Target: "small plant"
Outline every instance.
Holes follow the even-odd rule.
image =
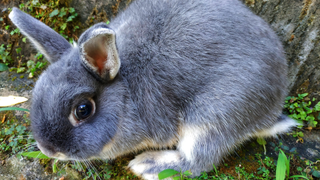
[[[42,70],[47,64],[47,63],[48,62],[44,61],[43,56],[41,53],[36,53],[38,54],[34,57],[36,57],[38,61],[37,62],[30,60],[27,62],[28,71],[27,71],[29,74],[29,78],[32,78],[33,77],[35,72],[38,70]]]
[[[27,120],[24,124],[19,123],[16,119],[10,119],[6,121],[5,120],[5,114],[2,121],[0,124],[1,131],[0,132],[0,150],[3,152],[9,153],[10,155],[15,154],[20,151],[24,148],[33,149],[29,145],[33,144],[35,142],[31,135],[31,134],[26,127],[30,124]],[[0,111],[5,111],[18,110],[27,111],[29,110],[15,107],[7,107],[5,108],[0,108]]]
[[[261,137],[257,138],[257,140],[258,144],[262,145],[264,149],[264,153],[266,156],[266,142],[264,138],[262,137]]]
[[[257,170],[257,174],[262,176],[265,179],[270,179],[270,174],[275,168],[274,162],[273,161],[270,157],[266,156],[265,157],[264,159],[260,158],[263,156],[260,154],[256,154],[256,158],[258,159],[259,166],[260,166]]]
[[[19,5],[19,8],[24,11],[26,11],[34,17],[40,20],[51,27],[61,35],[67,39],[71,44],[73,41],[78,39],[77,35],[77,31],[79,28],[78,23],[74,21],[78,15],[75,11],[75,9],[70,7],[63,7],[62,2],[58,1],[50,0],[46,1],[34,0],[30,0],[25,3]],[[4,44],[0,45],[0,72],[7,70],[9,66],[11,71],[16,71],[17,73],[21,73],[25,72],[29,73],[29,78],[32,78],[38,70],[42,70],[46,66],[46,62],[42,56],[43,55],[39,56],[39,53],[35,56],[36,60],[27,60],[21,52],[21,48],[18,43],[21,38],[23,43],[26,43],[27,38],[22,36],[19,29],[7,24],[11,21],[6,20],[7,16],[3,17],[0,17],[0,21],[4,22],[1,26],[4,30],[6,35],[9,36],[8,44]],[[8,11],[11,11],[10,7]],[[14,56],[15,52],[17,56]]]
[[[73,38],[77,38],[74,34],[74,33],[78,28],[79,30],[79,26],[72,23],[74,20],[78,15],[75,11],[75,9],[70,7],[60,7],[60,2],[58,1],[50,0],[45,3],[40,3],[39,0],[33,0],[28,2],[25,4],[21,4],[19,8],[23,10],[27,9],[30,11],[29,13],[36,18],[41,20],[43,22],[51,27],[61,35],[64,37],[71,43],[73,42]]]
[[[312,101],[308,100],[307,95],[308,97],[308,93],[303,93],[305,94],[298,94],[298,97],[289,96],[285,99],[285,103],[284,108],[285,108],[289,111],[289,115],[288,116],[299,121],[302,125],[304,121],[305,122],[306,122],[308,127],[312,129],[313,128],[318,124],[317,120],[320,120],[320,114],[319,116],[320,109],[320,102],[318,102],[312,109],[311,104],[317,99],[313,98]],[[316,118],[315,115],[315,114],[319,115]],[[300,129],[302,126],[301,124]]]
[[[171,169],[167,169],[162,171],[158,174],[158,178],[161,180],[166,178],[173,177],[173,178],[173,180],[186,180],[191,179],[187,177],[191,175],[192,175],[191,171],[188,170],[184,172],[181,171],[179,172],[175,170]],[[176,176],[174,177],[172,176]]]
[[[290,172],[290,161],[291,157],[290,156],[287,158],[284,152],[280,149],[277,163],[276,172],[276,180],[281,180],[293,178],[303,178],[308,180],[309,178],[307,176],[303,175],[298,175],[290,176],[289,178]]]
[[[10,54],[11,50],[12,44],[4,45],[6,44],[1,44],[0,49],[0,60],[2,60],[2,61],[5,65],[9,65],[12,61],[12,58]]]
[[[317,126],[318,122],[320,119],[320,102],[318,102],[312,109],[311,104],[317,99],[313,98],[311,102],[308,97],[308,93],[303,93],[305,94],[298,94],[298,97],[290,96],[289,96],[285,99],[285,103],[284,107],[287,112],[289,113],[289,117],[297,120],[297,121],[301,124],[297,127],[301,129],[304,125],[304,123],[307,127],[307,129],[311,130]],[[290,134],[294,137],[298,138],[297,142],[298,141],[303,142],[302,136],[303,137],[305,136],[304,135],[302,131],[296,130],[297,131],[292,131]]]

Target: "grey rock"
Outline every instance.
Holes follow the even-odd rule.
[[[100,20],[100,22],[109,20],[113,18],[118,12],[124,9],[130,4],[131,0],[71,0],[70,6],[75,8],[76,12],[78,12],[80,19],[81,23],[86,23],[86,25],[89,25],[95,23]],[[91,21],[92,19],[96,19],[96,21]]]
[[[309,92],[312,97],[316,97],[319,101],[320,93],[320,59],[319,61],[320,49],[319,43],[320,38],[319,34],[320,20],[320,1],[311,0],[299,1],[277,0],[243,0],[254,12],[268,22],[277,33],[283,43],[285,51],[286,52],[289,66],[290,94],[294,95],[300,93]]]
[[[9,158],[4,165],[0,165],[0,178],[4,180],[19,180],[17,179],[34,180],[38,179],[45,180],[49,179],[48,180],[53,178],[52,175],[47,175],[44,171],[43,167],[39,164],[38,160],[36,160],[32,162],[25,159],[21,159],[19,160],[18,158],[13,156],[14,157]]]

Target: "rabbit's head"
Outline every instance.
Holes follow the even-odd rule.
[[[120,66],[120,61],[115,43],[115,32],[103,23],[97,24],[86,31],[79,39],[78,44],[73,46],[57,33],[47,26],[39,21],[15,8],[14,7],[9,17],[21,31],[50,62],[51,64],[47,69],[39,78],[33,91],[33,97],[31,111],[32,130],[39,147],[47,156],[63,159],[86,159],[103,156],[101,154],[104,146],[110,143],[116,134],[119,121],[120,112],[122,112],[123,103],[123,99],[126,89],[122,84],[120,76],[117,76]]]

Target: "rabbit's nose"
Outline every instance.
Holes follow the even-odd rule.
[[[56,157],[57,152],[55,148],[52,146],[43,146],[41,143],[37,142],[37,145],[39,149],[40,149],[42,153],[49,157]]]

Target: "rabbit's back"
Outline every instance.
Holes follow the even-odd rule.
[[[279,114],[286,91],[286,75],[287,67],[281,44],[274,33],[264,21],[255,15],[246,7],[237,0],[215,1],[204,0],[196,1],[145,1],[137,0],[125,11],[112,21],[110,25],[117,33],[117,46],[122,64],[120,73],[127,79],[131,90],[138,105],[145,110],[143,116],[149,116],[159,115],[159,119],[170,121],[176,117],[176,112],[184,110],[192,104],[198,96],[205,93],[211,101],[224,111],[228,112],[234,108],[241,108],[244,112],[236,112],[253,120],[265,113],[269,113],[271,109],[277,109],[270,122],[274,122]],[[248,109],[255,113],[245,114]],[[152,111],[153,114],[145,115]],[[146,107],[146,103],[152,105]],[[154,109],[145,109],[150,107]]]

